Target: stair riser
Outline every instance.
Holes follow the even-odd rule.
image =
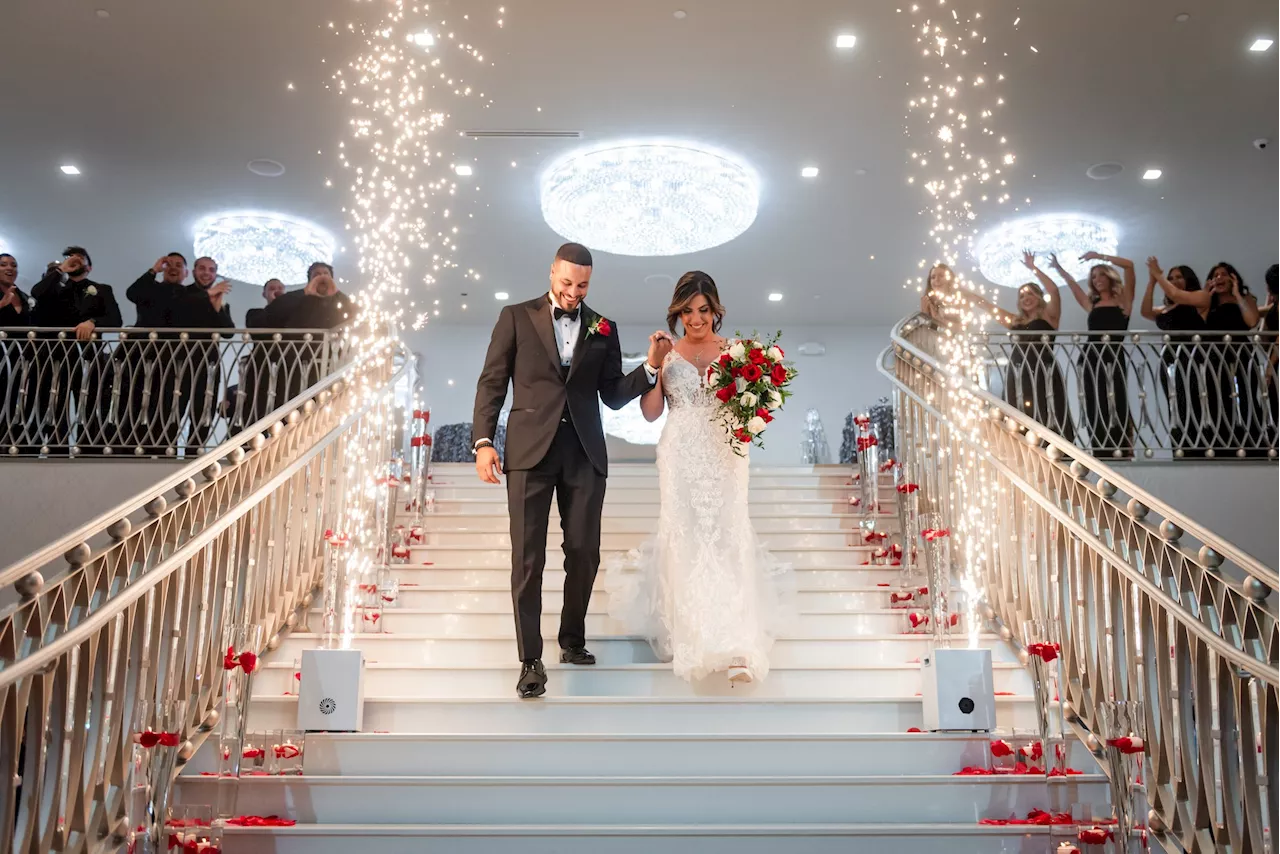
[[[832,517],[856,521],[865,517],[857,508],[851,507],[846,497],[834,500],[786,501],[755,503],[749,504],[749,515],[754,519],[765,519],[774,517],[784,506],[790,514],[802,519]],[[470,500],[444,501],[438,499],[423,512],[423,518],[440,517],[464,517],[503,515],[507,513],[507,499],[500,493],[495,493],[487,498]],[[640,502],[605,501],[601,518],[607,520],[619,518],[648,518],[656,520],[659,514],[659,503],[656,499]],[[880,505],[881,511],[877,518],[883,525],[896,524],[896,510],[892,504],[882,501]],[[409,525],[414,519],[406,503],[401,502],[398,506],[397,523]],[[559,519],[554,505],[549,518]]]
[[[390,564],[393,575],[401,584],[459,587],[495,587],[509,584],[511,575],[510,552],[502,552],[503,560],[489,559],[482,563],[456,559],[463,553],[451,553],[442,557],[440,552],[429,553],[432,565],[412,564]],[[796,566],[794,573],[797,589],[804,590],[843,589],[853,587],[875,587],[883,582],[895,586],[886,590],[882,601],[887,603],[890,592],[903,580],[901,568],[888,566],[855,566],[855,561],[848,559],[845,566]],[[543,575],[543,591],[561,590],[564,584],[563,555],[549,552]],[[606,586],[605,576],[610,571],[606,568],[598,574],[594,589],[602,592]],[[607,552],[602,557],[602,564],[607,568],[610,557]],[[489,554],[473,552],[469,555]]]
[[[613,670],[603,667],[550,670],[547,688],[549,697],[625,696],[680,697],[714,696],[742,698],[745,702],[753,698],[882,698],[905,697],[920,693],[922,684],[918,666],[907,666],[894,670],[789,670],[777,661],[767,680],[749,686],[731,687],[724,677],[711,677],[696,684],[687,683],[668,670]],[[501,699],[514,696],[519,668],[472,670],[426,670],[407,668],[368,668],[365,675],[365,697],[381,699],[416,698],[448,699],[458,697]],[[274,696],[297,692],[292,665],[266,667],[254,678],[255,695]],[[1000,669],[993,672],[995,689],[1028,696],[1033,692],[1030,676],[1023,670]],[[514,657],[514,647],[509,649],[508,661]]]
[[[494,732],[587,733],[866,733],[900,733],[923,724],[921,701],[916,697],[884,701],[796,701],[775,704],[762,699],[730,704],[721,701],[693,702],[677,700],[636,703],[612,702],[608,699],[566,703],[515,700],[513,685],[510,693],[498,700],[386,701],[370,698],[365,701],[364,728],[369,732],[490,733]],[[249,711],[249,728],[260,731],[296,728],[297,698],[280,695],[269,696],[257,691]],[[1002,730],[1030,731],[1037,726],[1032,702],[1026,697],[996,697],[997,725]]]
[[[1045,781],[983,778],[885,778],[863,782],[726,781],[574,782],[546,779],[510,781],[501,779],[462,783],[455,780],[407,780],[386,778],[364,782],[345,779],[293,778],[242,778],[237,793],[236,814],[281,815],[309,823],[571,824],[586,821],[605,824],[661,824],[706,822],[712,816],[720,823],[869,823],[904,824],[973,822],[992,813],[1024,815],[1033,808],[1068,809],[1072,803],[1101,803],[1108,793],[1105,782],[1065,781],[1055,787],[1058,804],[1046,804]],[[179,803],[216,804],[218,780],[202,777],[185,780],[177,797]]]
[[[849,776],[948,775],[968,766],[986,767],[990,753],[989,738],[891,734],[866,738],[823,737],[819,739],[740,737],[710,740],[705,736],[669,740],[575,736],[552,739],[519,739],[479,736],[468,739],[416,737],[349,737],[312,734],[306,738],[305,774],[316,776],[377,776],[400,777],[435,776],[664,776],[677,766],[685,776]],[[207,741],[183,771],[188,777],[217,770],[217,745]],[[1070,764],[1077,769],[1097,771],[1096,765],[1081,744]]]
[[[869,560],[873,546],[859,546],[826,550],[799,550],[773,549],[772,553],[777,560],[789,564],[795,569],[845,569],[865,571],[869,569],[886,574],[876,581],[891,581],[887,574],[900,575],[898,568],[886,565],[879,569],[868,564],[864,569],[864,562]],[[470,549],[439,547],[412,547],[408,563],[390,565],[410,567],[428,565],[440,567],[461,567],[483,569],[509,569],[511,565],[511,552],[509,548],[491,548]],[[546,553],[546,567],[551,568],[563,567],[564,553],[559,547],[549,546]],[[627,549],[605,549],[601,553],[602,566],[607,566],[610,560],[623,560]]]
[[[513,637],[435,639],[389,634],[359,634],[352,637],[352,648],[362,650],[367,662],[384,664],[435,665],[463,667],[505,665],[517,660]],[[932,639],[927,636],[906,635],[833,640],[778,640],[769,656],[774,668],[798,665],[839,668],[855,665],[902,665],[929,653]],[[588,646],[602,664],[618,665],[659,663],[648,643],[641,639],[613,637],[587,637]],[[294,634],[282,637],[279,649],[272,657],[273,662],[290,662],[304,650],[317,648],[321,640],[318,636]],[[994,661],[1016,661],[1011,650],[1002,647],[992,650]],[[555,642],[549,638],[545,657],[551,661],[557,653]]]
[[[508,579],[504,578],[500,585],[481,590],[460,589],[430,590],[401,586],[397,604],[402,607],[437,610],[480,611],[489,612],[501,609],[509,611],[512,603]],[[883,608],[888,604],[889,590],[871,587],[860,591],[802,591],[797,594],[797,605],[802,614],[807,611],[847,611]],[[563,603],[562,593],[544,578],[543,607],[545,613],[558,613]],[[593,594],[591,604],[592,612],[607,613],[608,596],[597,583],[597,588]],[[406,570],[397,571],[398,576]]]
[[[849,529],[826,532],[793,532],[757,533],[765,547],[771,550],[818,549],[841,549],[865,546],[861,531]],[[415,553],[421,548],[440,548],[486,546],[493,548],[510,548],[511,542],[509,530],[500,531],[468,532],[424,532],[420,543],[413,544],[410,549]],[[636,548],[653,533],[654,524],[650,522],[645,529],[631,532],[603,533],[601,541],[602,550],[625,550]],[[547,540],[548,548],[560,548],[565,538],[558,525],[549,530]]]
[[[825,486],[808,485],[798,486],[778,486],[773,484],[752,482],[748,501],[756,505],[774,502],[783,503],[791,501],[847,501],[851,494],[862,494],[853,487],[841,485]],[[506,499],[505,486],[499,487],[483,484],[476,479],[471,483],[435,483],[427,487],[428,494],[434,494],[436,502],[472,499],[489,499],[496,496]],[[646,484],[611,482],[606,486],[606,502],[641,503],[659,500],[660,489],[656,479]],[[887,500],[897,495],[891,487],[880,489],[881,498]],[[412,497],[412,491],[401,489],[398,494],[402,503]]]
[[[1011,828],[975,836],[954,835],[923,828],[909,834],[845,833],[810,834],[802,828],[761,834],[741,835],[724,831],[713,834],[654,834],[647,828],[609,834],[538,831],[499,836],[485,831],[460,837],[441,833],[389,835],[381,828],[372,828],[373,834],[352,836],[304,835],[267,831],[235,832],[227,837],[227,850],[240,854],[349,854],[356,849],[362,854],[421,854],[424,850],[440,854],[505,854],[517,850],[522,854],[652,854],[774,854],[940,854],[1054,854],[1059,840],[1037,830],[1019,833]]]
[[[760,537],[769,537],[775,534],[799,531],[804,532],[839,532],[857,529],[861,518],[850,515],[837,515],[785,516],[756,514],[753,525]],[[503,513],[488,515],[473,514],[457,515],[424,514],[420,523],[426,532],[453,533],[469,532],[480,533],[509,533],[509,516]],[[605,535],[634,533],[653,534],[656,516],[646,517],[623,515],[607,515],[602,517],[602,530]],[[553,512],[549,518],[550,534],[557,535],[561,529],[559,515]],[[408,527],[412,522],[402,518],[398,523]]]
[[[381,619],[385,630],[393,634],[411,633],[443,638],[504,635],[514,631],[509,596],[504,613],[412,613],[397,607],[390,607],[383,610]],[[864,635],[884,635],[904,631],[907,622],[906,611],[888,611],[883,613],[820,614],[799,614],[793,635],[801,637],[851,638]],[[625,635],[628,631],[624,625],[608,616],[606,602],[597,603],[597,597],[593,596],[592,611],[587,618],[587,632],[594,636]],[[545,610],[542,623],[544,637],[554,637],[559,629],[558,606]],[[309,616],[312,627],[321,625],[320,611],[312,611]],[[402,592],[400,602],[405,602],[406,595]]]

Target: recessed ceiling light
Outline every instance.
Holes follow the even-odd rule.
[[[863,168],[856,168],[854,174],[860,176],[865,176],[867,173],[867,169]]]
[[[682,20],[687,17],[687,12],[683,10],[676,10],[673,14],[674,18]]]
[[[1265,38],[1258,38],[1253,43],[1250,48],[1251,51],[1258,52],[1264,52],[1270,49],[1274,43],[1273,40]]]
[[[801,172],[801,176],[805,178],[813,178],[818,176],[819,172],[819,168],[815,166],[807,166],[802,168]]]
[[[106,19],[110,17],[110,12],[106,9],[97,9],[95,13],[98,18],[102,19]]]
[[[835,42],[837,49],[852,49],[856,44],[856,35],[844,33],[837,35]]]
[[[1105,162],[1092,165],[1086,170],[1086,174],[1091,178],[1095,180],[1106,180],[1116,176],[1122,172],[1124,168],[1122,164],[1114,162]]]
[[[280,163],[276,161],[268,159],[256,159],[249,162],[247,166],[248,170],[254,174],[264,177],[279,177],[285,173],[285,167]]]
[[[474,173],[472,167],[468,164],[457,164],[454,168],[455,173],[460,176],[470,176]]]
[[[768,295],[768,300],[771,302],[781,302],[783,299],[783,294],[777,292],[773,292]]]
[[[1190,18],[1189,14],[1184,12],[1179,14],[1175,16],[1175,22],[1179,23],[1183,23],[1187,22]]]
[[[500,301],[504,301],[509,300],[509,293],[500,291],[495,293],[495,299]]]
[[[435,42],[434,37],[429,31],[422,31],[408,35],[408,41],[420,47],[429,47],[433,46]]]
[[[454,385],[454,381],[453,379],[449,379],[448,378],[447,383],[450,387]]]
[[[70,164],[65,164],[60,167],[62,172],[67,175],[80,175],[81,173],[79,168]]]
[[[1162,175],[1162,170],[1154,168],[1150,168],[1145,171],[1142,177],[1144,180],[1151,181],[1159,179]]]

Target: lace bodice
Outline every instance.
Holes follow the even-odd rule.
[[[663,383],[668,405],[672,410],[691,409],[706,410],[708,415],[711,408],[718,402],[707,386],[704,374],[692,363],[673,350],[665,358],[663,366]]]

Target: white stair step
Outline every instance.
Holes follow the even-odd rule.
[[[417,577],[429,579],[420,582],[404,575],[406,567],[397,569],[396,576],[402,579],[397,605],[406,608],[418,608],[445,611],[493,611],[512,608],[509,577],[497,584],[466,586],[436,583],[428,573]],[[800,591],[795,598],[801,613],[851,611],[885,607],[889,600],[890,588],[866,585],[837,590]],[[544,575],[543,605],[544,613],[558,613],[563,603],[562,591],[547,582]],[[598,584],[591,601],[592,610],[599,613],[607,613],[608,594]]]
[[[753,522],[756,532],[762,537],[793,531],[834,532],[856,529],[864,517],[851,514],[827,514],[806,516],[758,513],[753,515]],[[420,525],[428,532],[453,533],[467,532],[480,533],[509,533],[509,515],[504,513],[454,515],[424,514]],[[605,515],[602,519],[602,531],[606,534],[639,532],[649,534],[654,532],[654,517],[640,517]],[[559,515],[553,512],[550,517],[550,533],[560,532]],[[399,522],[407,527],[411,522],[402,518]]]
[[[438,551],[425,553],[431,559],[426,563],[390,564],[392,575],[401,584],[427,584],[487,588],[510,584],[511,560],[509,552],[478,551],[467,554]],[[899,567],[876,565],[861,566],[851,554],[843,566],[796,566],[794,572],[796,587],[801,590],[842,590],[890,584],[886,591],[897,590],[904,577]],[[565,579],[562,554],[549,552],[543,575],[543,591],[562,590]],[[604,591],[609,570],[599,571],[595,584],[596,591]],[[469,557],[485,561],[471,563]],[[602,558],[602,564],[609,559],[607,553]]]
[[[754,734],[644,734],[622,735],[572,734],[338,734],[314,733],[306,735],[304,774],[324,776],[518,776],[532,771],[553,776],[663,776],[675,763],[687,776],[835,776],[948,775],[970,766],[986,767],[990,760],[990,739],[988,735],[927,733],[758,735]],[[216,744],[208,740],[183,770],[186,777],[217,771]],[[1097,764],[1080,742],[1074,742],[1070,767],[1098,773]]]
[[[500,635],[515,631],[509,594],[504,607],[487,612],[460,609],[448,610],[430,610],[390,607],[384,609],[381,616],[384,630],[390,634],[416,633],[439,637],[467,637]],[[853,638],[859,636],[892,634],[905,630],[908,611],[885,609],[836,613],[802,613],[797,617],[796,634],[807,637]],[[592,635],[626,635],[626,627],[607,615],[607,596],[595,595],[587,619],[587,632]],[[554,636],[559,628],[558,606],[543,613],[542,625],[544,636]],[[309,613],[311,627],[321,625],[321,611],[315,609]],[[402,592],[399,602],[404,602],[408,594]]]
[[[357,634],[352,636],[351,647],[363,651],[366,663],[435,665],[457,667],[508,665],[517,660],[513,632],[499,637],[440,638],[419,634]],[[770,658],[775,667],[799,666],[835,667],[876,664],[901,665],[931,652],[932,638],[925,635],[883,635],[844,639],[783,639],[775,642]],[[614,636],[610,637],[588,637],[587,645],[602,664],[658,663],[649,644],[641,638]],[[322,635],[294,633],[282,637],[279,648],[272,656],[273,662],[288,662],[305,650],[321,646]],[[993,661],[1016,661],[1013,651],[992,635],[981,639],[988,645],[998,644],[992,650]],[[559,655],[554,639],[548,638],[545,656],[549,661]],[[579,672],[591,668],[574,668]]]
[[[668,664],[597,665],[586,667],[553,664],[559,653],[553,649],[547,652],[549,696],[631,696],[676,697],[713,696],[749,698],[826,697],[883,698],[917,695],[922,687],[919,665],[850,665],[842,667],[802,666],[774,663],[766,680],[746,686],[731,686],[722,674],[691,684],[675,675]],[[477,666],[466,664],[408,665],[367,663],[364,690],[366,698],[398,698],[513,697],[520,669],[518,664]],[[267,665],[254,678],[255,697],[297,692],[293,662]],[[993,667],[995,691],[1032,694],[1031,676],[1018,665],[1002,664]],[[507,659],[514,658],[514,644],[507,644]]]
[[[409,562],[401,566],[420,566],[426,563],[440,567],[511,568],[511,548],[496,548],[486,545],[469,546],[437,547],[412,546]],[[778,561],[789,564],[796,570],[811,569],[859,569],[870,557],[874,546],[856,546],[828,549],[772,549],[771,553]],[[563,567],[564,552],[559,548],[549,544],[546,552],[547,568]],[[606,549],[602,550],[602,565],[606,565],[611,556],[617,558],[626,555],[627,549]],[[886,566],[883,571],[893,570],[897,575],[897,568]]]
[[[874,699],[824,698],[624,697],[547,697],[533,702],[516,699],[513,682],[507,695],[492,698],[394,699],[365,698],[364,731],[461,733],[522,732],[565,733],[768,733],[819,732],[834,733],[901,732],[923,725],[921,699],[913,696]],[[286,694],[265,695],[256,691],[249,710],[249,727],[258,731],[296,728],[298,698]],[[1001,730],[1030,731],[1037,725],[1031,696],[996,696],[997,724]]]
[[[587,818],[603,824],[694,823],[712,818],[724,822],[802,823],[874,820],[890,824],[973,823],[986,816],[1024,815],[1034,808],[1047,808],[1044,778],[923,776],[688,777],[684,776],[592,777],[250,777],[239,780],[235,814],[278,815],[316,823],[395,823],[408,820],[426,823],[497,824],[570,824]],[[1053,782],[1058,805],[1101,802],[1108,796],[1107,781],[1102,775],[1086,775]],[[179,790],[178,803],[216,804],[218,778],[186,778]]]
[[[858,491],[857,487],[843,484],[829,484],[780,485],[773,483],[752,481],[750,488],[749,502],[756,504],[787,502],[795,500],[847,501],[848,497]],[[505,485],[498,487],[483,483],[474,477],[469,481],[434,482],[426,486],[437,502],[465,499],[486,498],[494,494],[506,502]],[[606,487],[606,502],[635,503],[657,501],[661,492],[657,478],[647,482],[610,481]],[[891,482],[882,483],[878,493],[887,499],[897,495]],[[408,498],[414,490],[402,488],[397,492],[401,497]]]
[[[771,550],[824,549],[841,549],[865,546],[862,531],[851,528],[826,531],[776,531],[768,533],[757,531],[757,535],[765,547]],[[420,542],[410,546],[415,550],[422,548],[433,549],[482,546],[509,549],[511,545],[510,531],[505,526],[502,530],[472,531],[424,531]],[[602,533],[601,548],[606,551],[635,549],[654,533],[651,521],[644,530]],[[565,536],[557,525],[548,531],[547,543],[549,548],[561,548]]]
[[[1048,827],[984,827],[973,823],[902,825],[864,824],[810,824],[658,825],[646,822],[634,827],[573,824],[561,826],[302,824],[290,828],[230,829],[225,848],[235,854],[348,854],[357,849],[363,854],[421,854],[424,850],[452,854],[491,854],[518,850],[522,854],[633,854],[771,854],[885,854],[1052,854],[1060,838],[1051,839]]]
[[[849,495],[826,499],[812,499],[792,498],[768,501],[759,500],[751,502],[748,509],[752,518],[775,514],[780,506],[785,506],[796,516],[823,515],[850,515]],[[503,491],[495,490],[477,498],[443,499],[436,493],[433,510],[424,515],[469,515],[474,514],[491,515],[507,511],[507,497]],[[659,502],[656,490],[645,499],[626,501],[622,497],[606,498],[603,513],[604,517],[645,515],[654,518],[658,516]],[[888,498],[880,502],[881,510],[880,517],[896,517],[896,511]],[[408,518],[403,511],[399,516]]]

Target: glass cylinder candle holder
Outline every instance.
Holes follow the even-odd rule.
[[[245,733],[241,748],[241,755],[240,776],[263,776],[269,774],[274,758],[272,752],[272,733],[257,731]]]
[[[293,776],[302,774],[305,748],[305,734],[302,730],[288,729],[275,731],[272,744],[272,752],[274,763],[272,770],[275,775]]]

